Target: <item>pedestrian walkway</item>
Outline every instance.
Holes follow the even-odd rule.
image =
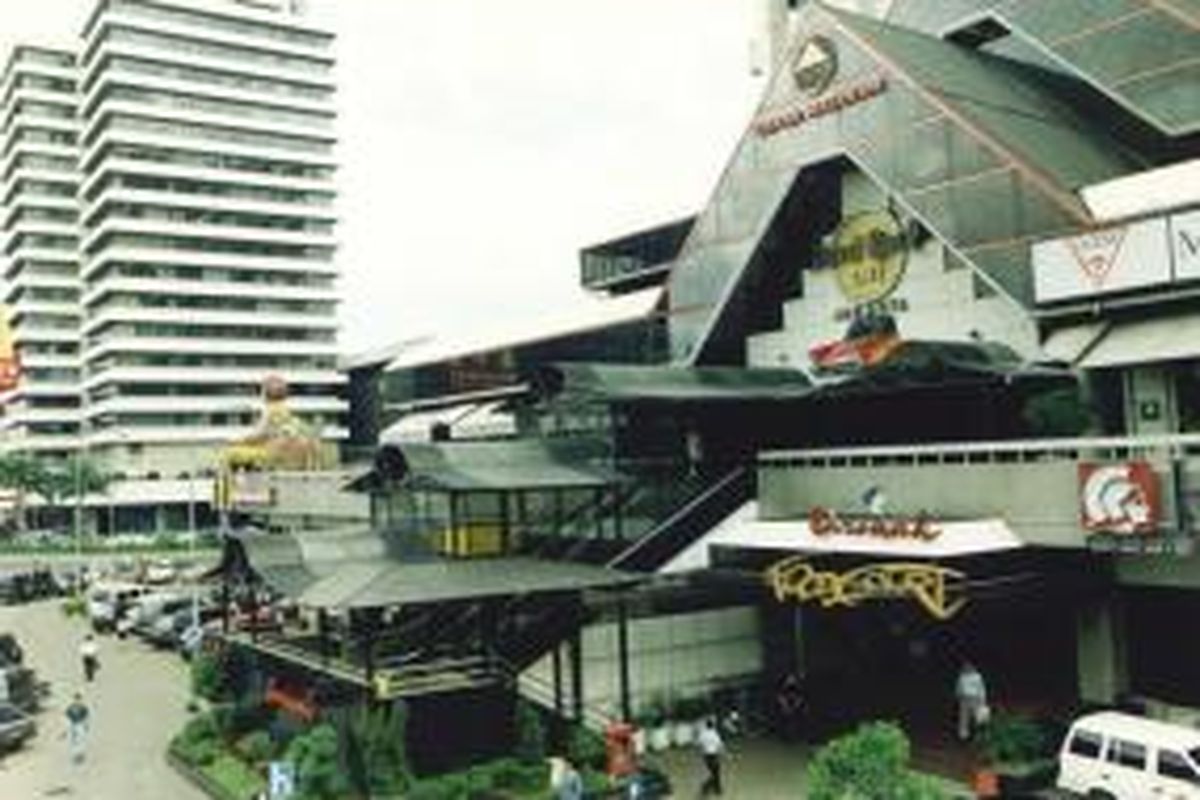
[[[37,718],[40,733],[24,748],[0,761],[0,797],[4,800],[34,800],[45,797],[78,798],[82,800],[203,800],[206,796],[171,769],[163,757],[168,740],[186,721],[189,682],[185,664],[171,653],[152,650],[138,640],[100,639],[100,667],[95,683],[84,682],[78,648],[86,629],[82,620],[65,618],[57,600],[0,609],[0,630],[15,633],[24,648],[27,663],[51,684],[51,698]],[[76,691],[81,692],[91,712],[85,759],[81,765],[71,765],[66,734],[65,708]]]
[[[805,772],[812,747],[769,739],[735,739],[728,743],[728,751],[723,763],[725,791],[724,796],[727,800],[797,800],[805,796]],[[682,748],[649,755],[648,762],[662,768],[669,776],[675,792],[673,797],[682,800],[697,797],[705,776],[704,765],[696,748]],[[946,780],[944,784],[952,798],[971,797],[965,785]]]

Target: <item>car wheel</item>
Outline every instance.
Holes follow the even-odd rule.
[[[1086,796],[1086,800],[1118,800],[1115,796],[1109,792],[1101,789],[1091,789]]]

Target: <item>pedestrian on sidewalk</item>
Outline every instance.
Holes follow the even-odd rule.
[[[89,709],[84,703],[80,694],[76,693],[72,702],[65,711],[68,723],[67,735],[70,754],[72,763],[79,764],[83,762],[85,756],[86,738],[89,727]]]
[[[957,678],[955,690],[958,705],[957,732],[960,740],[965,741],[973,737],[979,728],[987,723],[990,717],[990,710],[988,706],[986,685],[983,677],[977,668],[969,661],[964,661]]]
[[[779,731],[783,739],[790,742],[799,739],[801,731],[801,716],[803,712],[804,700],[800,679],[795,672],[789,672],[782,682],[777,693],[776,700],[779,717]]]
[[[92,633],[88,633],[79,648],[85,679],[89,682],[93,681],[99,668],[99,647]]]
[[[725,746],[714,719],[710,718],[705,721],[698,738],[699,747],[702,755],[707,774],[705,781],[701,787],[700,794],[705,797],[711,795],[721,796],[723,793],[721,760],[725,750]]]
[[[569,758],[564,757],[562,761],[562,772],[557,787],[556,800],[583,800],[584,794],[584,788],[581,775]]]

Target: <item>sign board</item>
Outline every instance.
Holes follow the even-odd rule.
[[[1171,249],[1174,260],[1175,275],[1178,280],[1191,280],[1200,279],[1200,209],[1180,214],[1173,215],[1169,220]]]
[[[958,595],[962,588],[961,583],[966,577],[963,573],[933,564],[901,562],[871,564],[844,572],[820,571],[801,556],[792,556],[774,564],[764,573],[766,582],[779,602],[791,599],[801,603],[816,603],[825,608],[843,607],[852,608],[865,602],[906,598],[913,600],[936,619],[945,620],[955,615],[966,603],[966,598]]]
[[[1081,524],[1088,531],[1127,535],[1152,533],[1157,531],[1160,521],[1158,479],[1150,464],[1144,460],[1112,464],[1082,463],[1078,466]]]
[[[285,761],[271,761],[268,768],[268,797],[272,800],[288,800],[294,797],[295,792],[296,776],[295,764]]]
[[[8,391],[17,387],[20,379],[21,371],[19,357],[13,338],[7,306],[0,305],[0,391]]]
[[[871,513],[865,514],[844,514],[822,507],[814,507],[808,514],[809,528],[815,536],[843,535],[885,539],[912,539],[918,541],[931,541],[941,536],[942,530],[929,518],[923,515],[912,517]]]
[[[1167,219],[1159,218],[1106,228],[1079,235],[1036,243],[1032,250],[1036,301],[1043,302],[1094,296],[1168,283],[1172,280],[1171,255],[1168,246]]]

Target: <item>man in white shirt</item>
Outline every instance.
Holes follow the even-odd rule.
[[[92,634],[87,634],[79,649],[85,678],[88,682],[92,682],[99,667],[98,644]]]
[[[701,788],[701,796],[707,796],[713,794],[719,796],[723,794],[723,789],[721,775],[721,757],[724,753],[725,747],[714,720],[710,718],[704,724],[698,738],[698,742],[707,772],[707,777]]]
[[[958,735],[960,740],[966,740],[972,736],[977,728],[986,721],[988,715],[987,692],[983,676],[971,662],[964,662],[958,676],[956,683],[956,696],[958,703]]]

